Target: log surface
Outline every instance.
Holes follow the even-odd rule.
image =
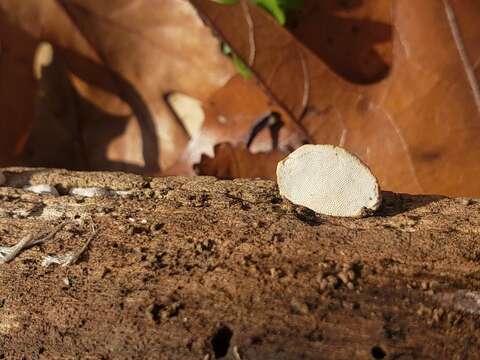
[[[63,229],[44,244],[27,249],[9,263],[0,264],[0,358],[11,359],[250,359],[474,359],[479,355],[480,290],[480,201],[473,199],[451,199],[438,196],[410,196],[384,192],[384,206],[373,216],[361,219],[334,218],[315,214],[280,198],[274,182],[255,180],[222,181],[209,177],[150,178],[120,173],[83,173],[60,170],[3,168],[8,183],[0,189],[0,246],[13,245],[28,234],[35,236],[47,234],[64,221]],[[92,223],[96,231],[89,246],[75,264],[42,266],[42,257],[63,255],[81,247],[92,234]],[[89,198],[67,195],[71,187],[102,187],[113,191],[106,196]],[[21,189],[26,184],[46,184],[56,185],[61,196],[39,195]]]

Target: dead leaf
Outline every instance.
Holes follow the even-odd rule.
[[[246,79],[237,74],[223,87],[204,103],[205,120],[202,127],[189,143],[184,153],[176,164],[165,173],[170,174],[177,174],[194,175],[193,164],[199,162],[202,155],[214,156],[214,146],[219,143],[228,143],[235,147],[244,144],[253,153],[276,151],[285,155],[309,140],[303,128],[294,121],[287,112],[266,95],[258,85],[256,79]],[[264,157],[265,160],[274,158],[273,157]],[[248,173],[241,173],[247,177]],[[271,164],[265,164],[268,168]]]
[[[365,0],[351,0],[347,1],[329,0],[306,0],[298,12],[291,15],[289,29],[296,38],[308,48],[336,73],[351,82],[363,84],[373,83],[386,77],[390,70],[392,62],[392,37],[391,14],[391,1]]]
[[[278,162],[285,157],[285,154],[278,150],[267,152],[252,153],[243,144],[236,146],[226,143],[222,143],[215,146],[213,159],[206,155],[202,155],[199,164],[195,165],[196,170],[198,175],[206,175],[215,176],[222,179],[249,178],[259,178],[276,180],[276,167]]]
[[[413,193],[432,193],[475,196],[480,194],[480,94],[478,80],[478,60],[480,56],[480,46],[477,40],[480,36],[480,3],[476,1],[427,0],[415,2],[392,1],[393,51],[393,66],[387,78],[373,85],[365,86],[346,81],[333,72],[326,64],[285,29],[280,27],[269,15],[253,6],[248,6],[251,22],[247,21],[245,12],[240,5],[228,7],[204,0],[190,0],[207,20],[244,60],[250,58],[254,39],[255,54],[252,68],[272,95],[304,126],[315,143],[339,144],[357,155],[371,167],[385,189]]]
[[[87,166],[87,168],[129,170],[157,173],[173,164],[184,150],[189,139],[188,134],[166,106],[164,96],[173,91],[181,92],[204,101],[225,84],[236,72],[231,63],[220,51],[220,43],[202,22],[188,1],[166,0],[154,3],[146,0],[111,1],[107,2],[65,0],[25,1],[5,0],[0,3],[0,39],[2,46],[0,109],[4,117],[2,124],[2,160],[9,162],[19,154],[32,126],[32,119],[37,118],[28,151],[36,164],[51,165],[50,159],[54,158],[55,165],[71,168]],[[52,101],[38,102],[32,74],[33,55],[39,39],[53,43],[56,61],[55,77],[65,70],[64,80],[59,83],[71,82],[71,100],[63,104],[65,86],[56,87],[54,79],[45,79],[49,93],[41,96]],[[75,146],[65,153],[71,139],[75,139]],[[3,134],[10,134],[10,140],[3,142]],[[56,136],[55,129],[63,132],[65,136]]]
[[[19,156],[27,139],[33,117],[36,83],[32,75],[31,63],[34,53],[36,40],[17,27],[7,18],[0,5],[0,115],[0,164],[12,164]]]

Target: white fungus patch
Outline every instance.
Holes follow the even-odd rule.
[[[74,196],[89,197],[96,197],[109,196],[111,192],[107,189],[99,187],[74,187],[69,190],[69,194]]]
[[[131,190],[112,190],[111,193],[115,195],[121,196],[122,197],[126,197],[131,196],[134,192]]]
[[[351,217],[360,217],[377,210],[381,203],[381,194],[377,180],[366,165],[362,163],[359,159],[342,148],[330,145],[304,145],[279,162],[277,168],[277,178],[280,194],[295,204],[304,206],[318,213],[334,216]]]
[[[48,195],[59,196],[59,194],[57,190],[54,186],[46,184],[39,184],[37,185],[29,185],[24,187],[23,189],[27,191],[42,195],[44,194]]]
[[[47,267],[53,264],[57,264],[63,266],[73,265],[75,258],[73,253],[67,253],[69,254],[56,256],[50,255],[46,255],[43,259],[41,263],[42,267]]]
[[[476,291],[471,291],[462,289],[451,293],[441,293],[435,296],[445,307],[452,307],[456,310],[472,314],[480,314],[480,292]]]

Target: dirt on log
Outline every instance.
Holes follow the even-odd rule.
[[[475,359],[479,357],[480,342],[480,201],[429,196],[414,196],[384,193],[384,206],[373,216],[361,219],[348,219],[320,216],[280,198],[275,183],[261,180],[221,181],[211,177],[150,178],[120,173],[84,173],[59,170],[9,168],[3,170],[8,182],[0,190],[0,246],[13,245],[29,234],[34,237],[47,235],[60,226],[60,230],[44,243],[24,250],[10,262],[0,264],[0,359],[250,359]],[[83,247],[84,251],[72,265],[43,264],[46,255],[58,259]],[[28,184],[55,185],[61,196],[40,195],[21,189]],[[67,194],[75,187],[97,187],[110,190],[93,197]]]

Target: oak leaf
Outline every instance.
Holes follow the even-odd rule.
[[[1,79],[0,96],[2,150],[1,161],[10,162],[20,154],[28,137],[29,141],[23,160],[28,164],[76,168],[130,170],[140,172],[157,173],[175,163],[189,141],[188,134],[166,105],[164,96],[173,91],[185,93],[203,101],[220,88],[236,73],[233,64],[220,52],[220,43],[198,17],[190,3],[185,0],[164,0],[153,3],[147,0],[119,0],[104,2],[94,0],[34,1],[3,0],[0,4]],[[41,39],[53,45],[55,59],[42,73],[44,86],[41,95],[37,91],[38,82],[34,80],[32,73],[34,53]]]
[[[385,189],[414,193],[437,193],[451,195],[480,195],[480,94],[478,81],[480,45],[474,40],[480,38],[480,2],[473,0],[458,1],[444,0],[429,0],[410,2],[399,0],[391,1],[392,11],[393,47],[392,68],[383,80],[367,86],[345,80],[286,29],[279,26],[268,14],[248,4],[248,12],[239,5],[227,7],[203,0],[191,0],[208,24],[216,29],[220,35],[244,60],[253,59],[250,63],[253,70],[275,98],[307,131],[313,142],[341,145],[358,156],[371,167]]]
[[[215,146],[214,153],[212,157],[205,154],[202,155],[199,163],[195,165],[196,172],[200,175],[206,175],[215,176],[222,179],[249,178],[259,178],[276,180],[276,169],[277,163],[285,157],[285,154],[280,151],[276,150],[265,152],[251,153],[244,144],[234,146],[228,143],[220,143]]]

